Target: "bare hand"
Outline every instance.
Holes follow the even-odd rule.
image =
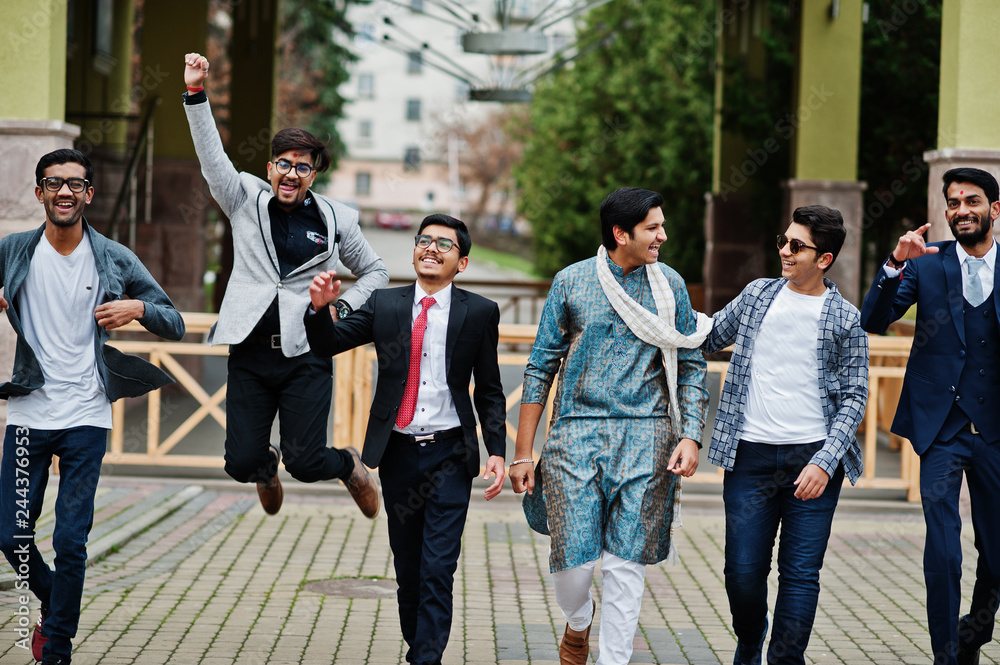
[[[822,468],[815,464],[808,464],[803,469],[796,480],[793,484],[797,486],[794,496],[799,499],[806,500],[817,498],[822,495],[829,481],[829,476]]]
[[[685,477],[691,477],[695,472],[699,463],[699,452],[697,444],[694,440],[687,438],[682,438],[677,444],[673,453],[668,463],[668,467],[672,473]]]
[[[205,57],[197,53],[189,53],[184,56],[185,64],[184,79],[187,87],[194,88],[203,87],[206,79],[209,68],[209,62]]]
[[[506,476],[505,471],[504,460],[503,456],[491,455],[488,459],[485,469],[483,479],[488,481],[490,474],[495,474],[495,478],[492,484],[485,490],[484,495],[487,501],[495,497],[501,493],[504,481]]]
[[[931,227],[931,223],[927,223],[913,231],[909,231],[899,238],[896,248],[892,252],[893,257],[900,262],[928,254],[938,253],[939,247],[927,247],[923,234]]]
[[[130,299],[112,301],[102,304],[95,309],[95,318],[98,325],[109,331],[119,328],[133,321],[141,318],[146,313],[143,301]]]
[[[1,297],[0,298],[0,312],[5,311],[9,308],[9,305],[5,298]]]
[[[336,273],[333,271],[326,271],[316,275],[309,289],[313,310],[319,312],[324,307],[334,302],[336,302],[339,296],[341,285],[341,281],[336,279]],[[336,314],[332,309],[334,320],[337,320]]]
[[[520,494],[526,491],[529,495],[532,494],[535,485],[534,478],[534,464],[527,462],[510,466],[509,472],[513,490],[515,494]]]

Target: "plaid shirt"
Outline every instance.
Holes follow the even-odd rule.
[[[821,404],[829,433],[823,446],[810,461],[832,476],[841,461],[852,484],[859,478],[863,469],[863,461],[855,433],[864,415],[867,398],[869,348],[867,335],[860,327],[860,312],[842,297],[830,280],[823,280],[832,293],[825,299],[820,317],[817,350],[821,379]],[[735,344],[715,423],[708,457],[711,463],[728,471],[733,470],[738,443],[742,435],[754,341],[766,312],[787,279],[759,279],[750,283],[741,294],[713,317],[714,328],[701,348],[708,354]]]

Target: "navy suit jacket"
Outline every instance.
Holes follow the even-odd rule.
[[[359,309],[343,320],[335,322],[324,311],[314,315],[308,310],[305,317],[306,334],[313,354],[331,356],[361,345],[375,342],[379,371],[362,453],[363,462],[373,469],[379,465],[399,410],[408,376],[412,322],[412,309],[415,287],[411,286],[376,290]],[[486,449],[490,455],[504,456],[506,444],[506,402],[501,383],[497,354],[499,311],[497,303],[454,286],[446,338],[446,379],[463,431],[467,452],[466,459],[469,475],[478,475],[480,466],[479,449],[473,402],[481,424]],[[470,399],[470,380],[475,377],[474,397]]]
[[[941,249],[938,253],[909,260],[900,276],[890,279],[881,268],[864,301],[861,314],[861,325],[867,332],[881,334],[916,302],[916,327],[899,403],[891,431],[910,440],[916,453],[923,454],[934,441],[955,401],[956,390],[965,362],[967,344],[965,329],[963,279],[954,241],[928,243]],[[994,270],[995,285],[991,296],[995,311],[1000,311],[1000,251]]]

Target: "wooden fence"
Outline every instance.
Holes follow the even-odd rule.
[[[114,340],[112,345],[127,353],[146,355],[153,364],[165,369],[177,380],[177,384],[197,402],[198,408],[169,434],[161,431],[162,418],[160,392],[155,391],[146,398],[145,452],[126,452],[124,444],[126,400],[120,400],[113,405],[114,428],[106,461],[113,464],[134,464],[182,467],[222,467],[223,461],[219,455],[188,455],[172,453],[173,448],[201,422],[212,417],[225,432],[226,415],[221,405],[226,395],[225,384],[211,395],[179,360],[186,356],[227,356],[228,346],[209,346],[203,342],[176,342],[129,340]],[[910,501],[919,500],[919,461],[908,442],[887,433],[897,403],[911,338],[904,336],[872,336],[868,409],[859,435],[866,469],[856,486],[864,488],[905,490]],[[332,442],[335,447],[345,447],[363,440],[373,387],[375,360],[375,349],[369,345],[338,355],[335,362]],[[499,360],[501,365],[524,367],[537,328],[533,325],[505,325],[500,325]],[[878,432],[889,437],[889,446],[901,456],[899,474],[878,474],[876,456]],[[189,336],[206,333],[217,316],[213,314],[183,313]],[[722,479],[721,469],[714,473],[698,473],[686,482],[719,483]],[[728,362],[710,361],[707,371],[719,375],[720,390],[728,369]],[[517,410],[523,387],[518,384],[507,396],[507,412]],[[507,432],[512,441],[516,438],[516,426],[508,421]],[[141,327],[134,323],[122,330],[126,332],[142,331]],[[554,388],[550,393],[549,413],[555,392]]]

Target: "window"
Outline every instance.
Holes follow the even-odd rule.
[[[372,137],[372,120],[359,120],[358,127],[358,137],[361,139],[370,140]]]
[[[371,174],[367,172],[356,172],[356,196],[366,196],[370,195],[371,181]]]
[[[418,147],[409,147],[405,149],[403,164],[405,171],[414,171],[419,169],[421,160],[420,151]]]
[[[358,77],[358,97],[364,99],[370,99],[374,97],[374,75],[371,73],[361,73]]]
[[[421,121],[421,99],[408,99],[406,103],[406,120],[411,121]]]
[[[409,5],[411,10],[415,12],[423,12],[423,0],[410,0]]]
[[[412,51],[408,53],[407,73],[412,74],[418,74],[422,72],[423,63],[422,52],[418,51]]]

